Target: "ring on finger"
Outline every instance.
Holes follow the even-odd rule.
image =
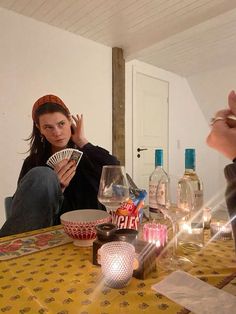
[[[219,117],[215,117],[211,118],[210,124],[211,126],[217,121],[221,120],[225,120],[225,118],[223,117],[217,116]]]

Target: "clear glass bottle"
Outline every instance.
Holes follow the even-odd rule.
[[[155,152],[155,168],[149,178],[149,211],[150,219],[153,220],[158,220],[163,219],[163,215],[161,211],[162,207],[167,207],[169,204],[169,178],[167,174],[163,168],[163,149],[156,149]]]
[[[195,163],[195,149],[190,148],[185,150],[185,171],[183,177],[179,180],[178,184],[177,195],[177,199],[178,207],[189,213],[186,220],[181,222],[179,226],[179,230],[178,245],[193,249],[198,249],[202,247],[204,242],[203,241],[204,222],[203,217],[203,185],[196,172]]]

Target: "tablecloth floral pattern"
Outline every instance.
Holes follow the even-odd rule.
[[[150,274],[148,278],[144,280],[133,278],[128,286],[122,289],[111,289],[105,286],[102,279],[100,267],[92,265],[92,249],[76,247],[64,233],[61,226],[46,229],[0,239],[0,313],[15,314],[22,313],[83,314],[90,314],[131,313],[135,314],[144,313],[150,314],[155,313],[189,313],[185,309],[163,296],[151,290],[151,286],[165,277],[168,274],[157,265],[157,271]],[[194,264],[188,272],[215,286],[224,286],[226,282],[236,277],[236,260],[232,241],[214,241],[208,245],[207,249],[190,256]],[[231,281],[232,286],[236,285],[235,281]]]
[[[14,257],[30,254],[41,250],[71,242],[73,240],[67,236],[62,228],[54,227],[55,230],[46,231],[40,230],[40,234],[32,232],[34,233],[30,236],[27,234],[19,239],[18,238],[3,242],[2,244],[0,241],[0,260],[5,260],[10,259]],[[13,238],[15,237],[17,236],[13,236]]]

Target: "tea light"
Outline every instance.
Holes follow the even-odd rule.
[[[203,223],[195,223],[195,224],[190,220],[188,221],[180,221],[178,225],[179,227],[179,231],[185,233],[192,235],[190,234],[196,234],[203,233]]]
[[[210,223],[212,215],[211,214],[211,209],[209,207],[205,207],[203,210],[203,214],[204,226],[205,229],[209,229],[210,227]]]
[[[157,248],[162,247],[164,247],[167,242],[168,238],[167,233],[167,226],[162,224],[154,223],[145,223],[143,227],[143,239],[148,242],[151,243],[155,244]]]
[[[184,222],[180,222],[179,224],[179,228],[180,232],[189,233],[187,234],[192,234],[194,230],[192,229],[190,223]]]
[[[135,241],[136,238],[137,240],[138,232],[138,231],[134,229],[119,229],[115,231],[116,240],[119,241],[123,241],[131,243]]]
[[[133,245],[127,242],[119,241],[114,241],[106,243],[102,246],[100,250],[101,258],[101,266],[102,272],[104,276],[105,282],[109,287],[114,288],[122,288],[126,286],[132,277],[135,253],[135,249]]]
[[[221,221],[216,221],[212,222],[211,221],[210,228],[211,232],[211,236],[215,238],[216,239],[221,239],[225,240],[228,239],[232,239],[232,228],[230,223],[229,222]]]
[[[187,249],[191,248],[191,250],[198,250],[203,247],[204,243],[204,234],[203,223],[199,222],[200,223],[194,223],[190,220],[188,221],[180,221],[178,225],[179,229],[178,237],[177,239],[178,245],[179,245],[183,248]]]

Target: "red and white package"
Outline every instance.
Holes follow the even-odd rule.
[[[131,194],[130,198],[125,202],[123,202],[119,208],[115,211],[112,214],[112,223],[116,225],[118,229],[125,229],[123,228],[139,230],[138,229],[140,222],[141,224],[143,213],[144,201],[147,194],[148,193],[144,190],[140,190],[136,189],[134,194]]]

